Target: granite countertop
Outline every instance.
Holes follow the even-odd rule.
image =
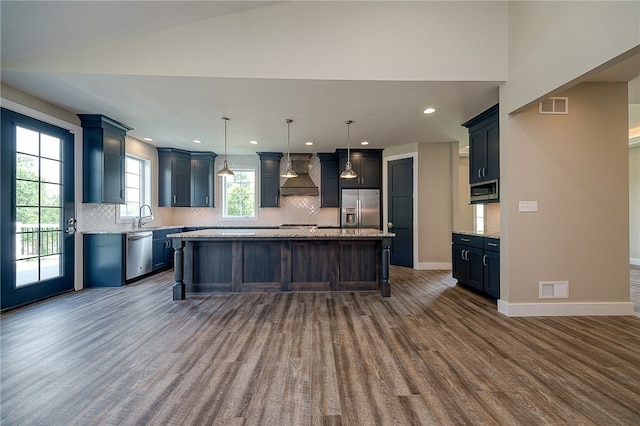
[[[165,226],[151,226],[147,227],[143,226],[142,228],[126,228],[120,229],[102,230],[82,231],[82,234],[125,234],[139,232],[152,231],[168,229],[183,228],[183,226],[169,225]]]
[[[456,230],[451,233],[468,235],[475,236],[479,236],[499,239],[500,237],[499,233],[497,232],[492,232],[486,231],[482,232],[466,231],[462,231]]]
[[[282,238],[286,239],[293,238],[326,239],[343,238],[347,239],[351,238],[358,239],[390,237],[396,236],[395,234],[375,229],[335,229],[313,228],[304,228],[302,229],[209,229],[171,234],[167,236],[171,238],[219,239],[250,238]]]

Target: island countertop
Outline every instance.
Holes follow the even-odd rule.
[[[376,229],[326,229],[311,227],[298,229],[208,229],[170,234],[166,236],[170,238],[195,239],[236,239],[240,238],[255,239],[314,239],[318,240],[327,239],[372,239],[387,238],[395,236],[395,234]]]

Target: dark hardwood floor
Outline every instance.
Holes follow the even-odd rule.
[[[82,290],[1,315],[1,421],[3,425],[204,425],[218,424],[277,425],[503,424],[640,425],[640,317],[605,317],[507,318],[496,312],[495,302],[455,285],[449,271],[419,271],[392,266],[392,298],[373,293],[337,293],[188,295],[187,301],[172,301],[172,272],[167,272],[126,287]],[[632,272],[632,286],[640,287],[639,275]]]

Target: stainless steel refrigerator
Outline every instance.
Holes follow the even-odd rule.
[[[380,229],[380,190],[376,189],[343,189],[342,194],[341,223],[342,228],[371,228]]]

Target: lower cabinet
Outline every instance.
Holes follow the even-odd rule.
[[[500,269],[499,246],[499,239],[496,238],[454,233],[452,236],[452,275],[461,284],[468,286],[496,299],[500,297]]]
[[[181,227],[180,228],[167,229],[157,230],[153,232],[153,241],[152,245],[153,249],[152,260],[152,270],[156,271],[170,267],[173,265],[173,255],[174,251],[171,239],[166,237],[168,234],[177,233],[182,231]]]
[[[83,288],[102,287],[117,287],[125,285],[125,234],[117,233],[112,234],[87,234],[83,235],[83,267],[84,271]]]

